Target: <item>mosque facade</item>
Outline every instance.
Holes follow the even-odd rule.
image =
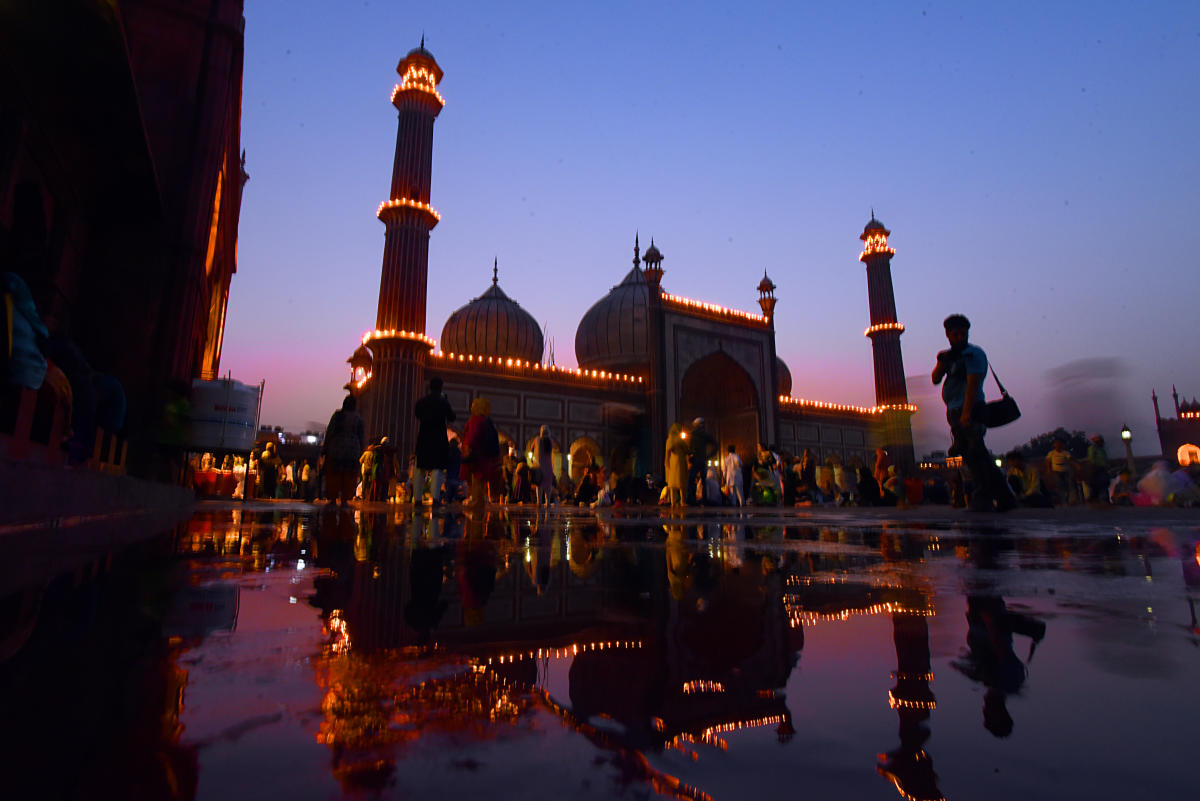
[[[1181,400],[1176,388],[1172,385],[1172,392],[1175,414],[1175,418],[1163,417],[1160,412],[1157,394],[1152,390],[1152,401],[1155,413],[1157,433],[1159,437],[1161,452],[1164,458],[1172,459],[1179,464],[1185,466],[1195,463],[1200,463],[1200,402],[1194,397],[1190,400]]]
[[[703,418],[723,451],[731,444],[748,463],[759,441],[798,455],[807,448],[821,460],[834,453],[847,462],[859,457],[869,466],[879,445],[888,449],[894,464],[913,465],[911,416],[915,408],[908,403],[890,268],[889,231],[872,215],[861,236],[867,276],[876,391],[875,406],[854,406],[793,397],[791,371],[776,355],[774,282],[764,273],[758,285],[760,311],[749,312],[671,294],[664,286],[663,254],[653,241],[643,254],[636,235],[631,269],[583,315],[574,338],[578,368],[547,365],[541,328],[534,317],[500,287],[496,268],[485,292],[452,313],[442,328],[440,343],[425,333],[429,237],[440,218],[431,204],[433,126],[445,102],[437,89],[444,73],[423,43],[400,60],[392,101],[398,112],[397,144],[389,199],[380,204],[378,216],[386,227],[376,324],[350,359],[350,390],[358,396],[370,438],[389,437],[402,457],[411,453],[415,439],[414,405],[433,376],[442,377],[460,434],[475,397],[487,397],[500,438],[527,453],[542,424],[549,427],[555,446],[555,472],[576,474],[590,463],[661,475],[667,430],[673,422]]]

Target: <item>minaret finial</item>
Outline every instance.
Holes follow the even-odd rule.
[[[425,49],[425,36],[423,31],[422,33],[420,45],[421,49]]]
[[[875,216],[873,206],[871,208],[870,214],[871,212],[871,219],[874,220],[875,218]]]
[[[497,285],[498,281],[498,257],[494,257],[493,276],[493,286]]]

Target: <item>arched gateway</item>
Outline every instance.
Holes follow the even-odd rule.
[[[743,459],[753,458],[755,446],[760,437],[759,399],[751,377],[737,362],[724,352],[715,352],[694,362],[687,370],[681,382],[679,404],[682,420],[685,424],[697,417],[704,418],[709,431],[719,443],[722,453],[730,445],[734,445]]]

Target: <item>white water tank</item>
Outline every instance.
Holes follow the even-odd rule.
[[[189,430],[188,445],[192,451],[211,450],[250,451],[256,437],[256,423],[260,399],[260,387],[248,385],[231,379],[204,380],[193,379],[191,389],[191,418]]]

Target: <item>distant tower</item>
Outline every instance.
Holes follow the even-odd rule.
[[[769,277],[764,269],[764,275],[758,286],[758,290],[760,295],[759,304],[763,311],[764,316],[773,323],[773,314],[777,299],[775,298],[774,291],[777,287]]]
[[[643,258],[644,265],[643,272],[650,287],[656,291],[660,289],[664,271],[661,265],[664,257],[656,246],[652,236],[652,241]],[[637,264],[637,239],[635,235],[635,267]]]
[[[884,431],[883,446],[889,451],[893,462],[911,469],[915,463],[911,431],[911,413],[909,409],[900,341],[904,327],[897,320],[890,261],[895,252],[886,242],[890,232],[875,217],[873,212],[860,237],[865,246],[858,259],[866,264],[869,300],[870,324],[865,333],[872,341],[877,406],[883,407]]]
[[[398,128],[390,198],[379,205],[378,216],[386,228],[376,327],[369,344],[374,353],[372,388],[365,412],[369,437],[389,436],[402,456],[410,453],[413,445],[413,406],[421,391],[421,381],[430,345],[425,337],[429,233],[440,218],[430,204],[434,121],[445,103],[436,88],[444,74],[423,42],[408,53],[396,68],[402,80],[393,90],[391,101],[398,111]]]

